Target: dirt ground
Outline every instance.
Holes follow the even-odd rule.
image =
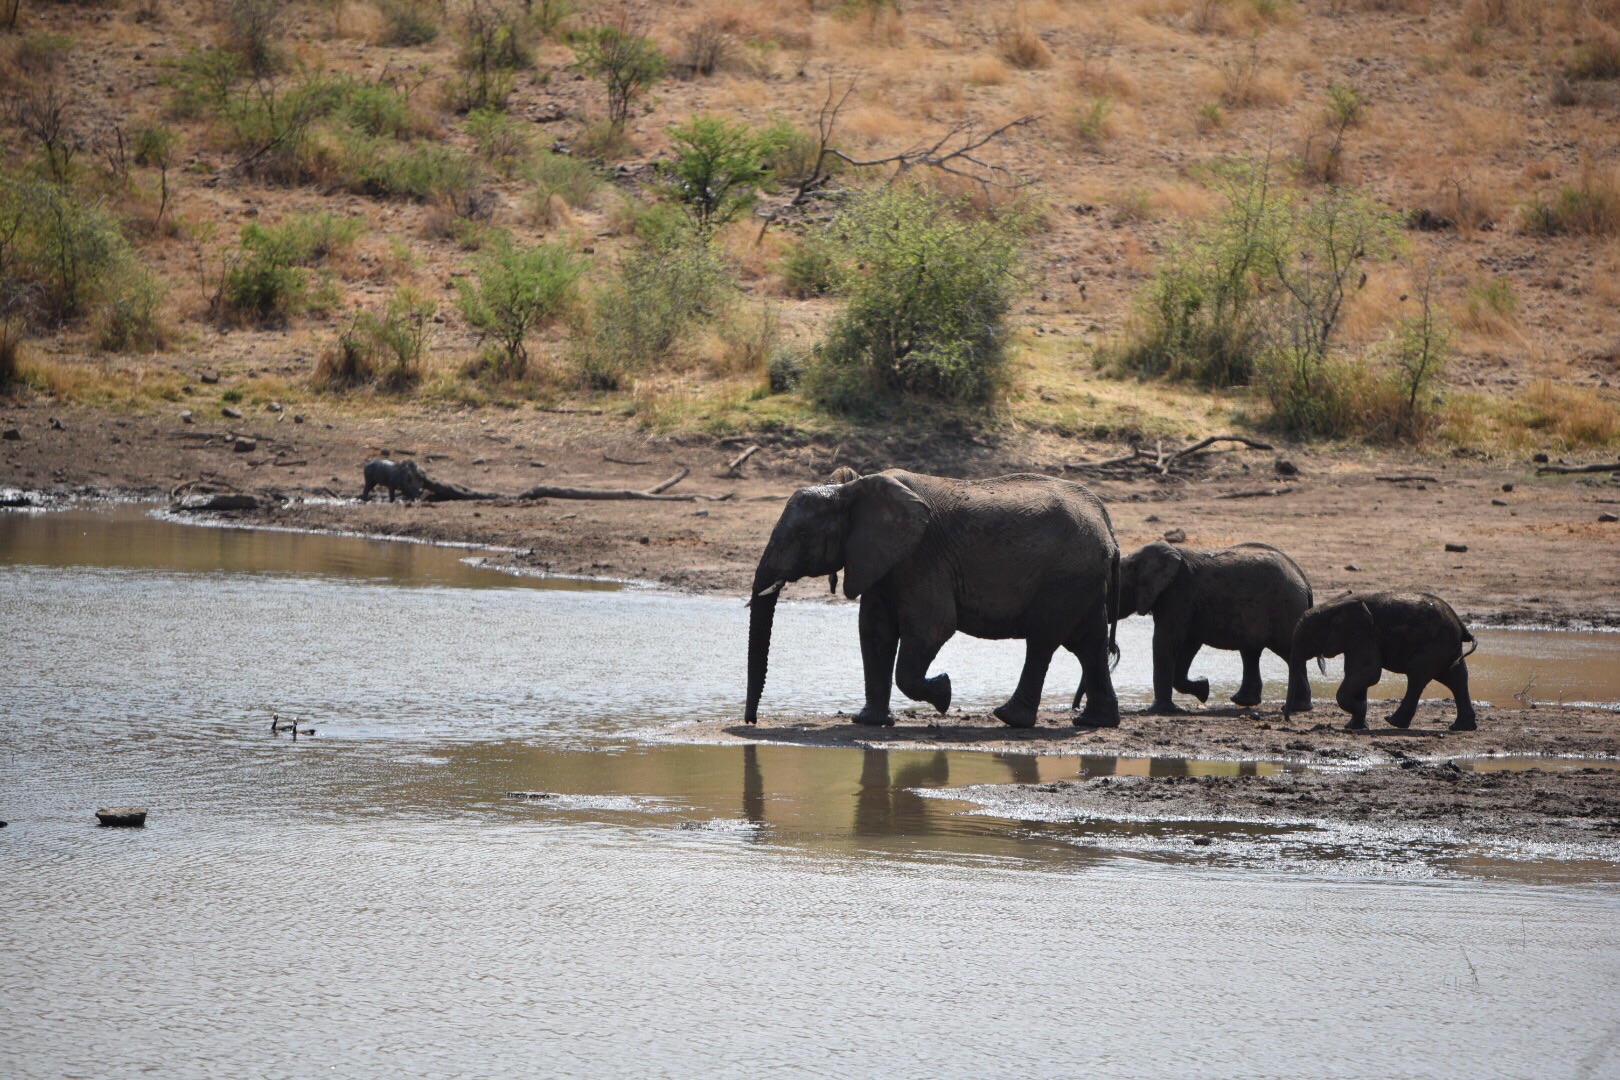
[[[1620,712],[1584,708],[1480,709],[1479,731],[1446,731],[1453,714],[1449,702],[1425,702],[1410,730],[1395,729],[1381,723],[1392,702],[1374,705],[1367,734],[1341,730],[1342,714],[1325,706],[1285,723],[1275,704],[1252,710],[1228,708],[1168,717],[1127,714],[1117,729],[1074,728],[1065,713],[1044,714],[1035,730],[1010,730],[986,714],[935,724],[905,713],[894,728],[858,727],[844,718],[764,718],[752,730],[734,720],[680,726],[670,738],[901,749],[953,749],[1078,756],[1083,772],[1110,771],[1118,758],[1154,758],[1146,776],[1096,776],[1052,783],[977,786],[951,792],[1008,816],[1046,819],[1061,816],[1188,821],[1220,820],[1438,830],[1456,841],[1552,844],[1620,852]],[[1273,775],[1186,776],[1180,758],[1284,762],[1312,767]],[[1570,767],[1502,768],[1522,757],[1565,758]],[[1609,759],[1600,767],[1585,765],[1581,759]]]
[[[1216,453],[1173,478],[1095,479],[1062,465],[1117,455],[1123,448],[1036,436],[882,439],[823,445],[796,434],[724,441],[707,436],[646,436],[621,418],[534,410],[440,411],[382,417],[257,412],[238,420],[198,414],[189,425],[174,412],[130,415],[23,400],[0,402],[0,428],[16,428],[21,438],[0,442],[0,486],[64,493],[138,494],[161,499],[180,483],[201,479],[267,496],[271,508],[248,516],[268,524],[518,548],[504,559],[530,569],[644,580],[696,591],[743,592],[785,496],[845,463],[866,472],[894,466],[972,479],[1026,470],[1082,479],[1107,499],[1123,547],[1131,549],[1178,528],[1199,548],[1261,539],[1286,549],[1306,568],[1320,597],[1350,589],[1425,588],[1441,594],[1473,623],[1620,626],[1620,525],[1598,519],[1620,508],[1620,483],[1604,475],[1536,477],[1531,461],[1387,456],[1289,447]],[[480,490],[516,494],[537,484],[646,489],[689,467],[691,474],[667,492],[693,501],[503,500],[412,505],[357,502],[363,461],[380,455],[413,456],[435,477]],[[762,447],[732,479],[724,466],[755,441]],[[1279,457],[1298,469],[1297,476],[1278,475]],[[237,451],[236,434],[253,437],[253,449]],[[824,590],[800,584],[795,591],[809,597]],[[1433,477],[1389,483],[1384,476]]]

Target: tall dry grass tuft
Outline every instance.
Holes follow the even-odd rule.
[[[1027,11],[1021,4],[1015,11],[1012,20],[997,31],[997,47],[999,55],[1008,63],[1021,70],[1045,69],[1051,66],[1054,60],[1054,55],[1039,34],[1029,25]]]
[[[1576,183],[1564,186],[1550,201],[1537,196],[1524,210],[1523,221],[1525,231],[1532,235],[1546,236],[1577,234],[1601,237],[1620,236],[1620,169],[1598,167],[1589,159],[1584,159]]]

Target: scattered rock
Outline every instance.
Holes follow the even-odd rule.
[[[258,501],[254,496],[246,493],[217,493],[213,494],[197,494],[185,496],[172,505],[172,509],[181,512],[199,512],[249,510],[258,508]]]
[[[1344,569],[1349,572],[1361,572],[1362,568],[1358,565],[1353,563],[1344,565]]]
[[[293,418],[294,424],[301,424],[305,422],[305,416],[302,414],[295,414]]]
[[[1467,552],[1468,548],[1466,544],[1454,543],[1449,542],[1444,545],[1444,550],[1447,552],[1460,553]]]
[[[1610,512],[1604,512],[1599,515],[1597,520],[1602,523],[1609,523],[1620,522],[1620,515]]]
[[[1502,484],[1501,489],[1504,492],[1512,492],[1514,489],[1514,484],[1510,482]]]
[[[1156,514],[1152,514],[1147,516],[1144,520],[1145,523],[1157,523],[1161,521],[1160,517]]]
[[[184,410],[179,414],[179,418],[183,424],[194,424],[194,416],[192,411],[188,410]]]
[[[1492,506],[1504,507],[1509,505],[1508,501],[1498,498],[1494,498],[1490,500]]]
[[[205,371],[199,375],[200,381],[206,384],[216,384],[220,382],[220,377],[217,372],[209,371]]]
[[[1211,846],[1213,842],[1211,838],[1207,837],[1197,837],[1193,839],[1193,844],[1196,846]]]
[[[1175,545],[1187,541],[1187,535],[1184,529],[1176,527],[1166,531],[1163,535],[1164,540]]]
[[[255,451],[257,444],[255,439],[246,437],[237,437],[233,444],[233,450],[237,453],[245,453]]]
[[[278,401],[272,401],[266,405],[266,411],[274,413],[281,413],[285,407]]]
[[[709,510],[705,509],[700,509],[693,512],[693,516],[702,517],[708,517],[710,514]]]
[[[1274,463],[1275,472],[1279,475],[1284,476],[1295,476],[1299,474],[1299,469],[1294,463],[1287,459],[1281,458],[1277,458]]]
[[[140,807],[113,807],[95,811],[100,825],[108,827],[144,827],[148,809]]]
[[[1532,461],[1537,464],[1545,464],[1549,462],[1549,457],[1546,453],[1538,452],[1532,456]]]
[[[557,797],[555,793],[540,791],[511,791],[504,794],[506,798],[520,800],[549,800]]]
[[[224,406],[221,411],[223,416],[233,419],[241,419],[244,415],[238,410],[229,406]]]
[[[52,430],[56,430],[58,431],[65,430],[64,426],[58,418],[54,417],[49,417],[49,425]]]
[[[7,441],[20,441],[22,437],[19,429],[15,427],[5,428],[4,433],[0,433],[0,437]]]

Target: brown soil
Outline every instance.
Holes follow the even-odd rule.
[[[1148,776],[1108,776],[1040,784],[984,785],[951,790],[950,795],[986,805],[1001,816],[1291,823],[1435,831],[1456,842],[1569,845],[1598,858],[1620,856],[1620,768],[1582,766],[1579,759],[1620,759],[1620,712],[1581,708],[1481,709],[1477,732],[1447,732],[1453,713],[1448,702],[1424,704],[1409,730],[1381,727],[1381,710],[1375,705],[1371,733],[1349,733],[1336,726],[1343,717],[1327,708],[1285,724],[1273,705],[1257,710],[1224,709],[1172,717],[1127,715],[1119,729],[1075,729],[1064,714],[1046,715],[1038,728],[1014,732],[985,714],[936,725],[910,718],[888,729],[859,727],[842,718],[765,719],[753,729],[732,721],[679,726],[668,734],[681,739],[920,749],[968,749],[999,753],[1057,754],[1106,759],[1105,771],[1119,758],[1159,758]],[[1267,776],[1182,776],[1171,758],[1286,761],[1316,768]],[[1492,771],[1500,757],[1569,758],[1571,766]]]
[[[718,476],[745,445],[697,435],[648,437],[620,418],[532,410],[419,413],[382,417],[258,412],[237,421],[201,415],[190,425],[171,414],[125,415],[24,399],[0,406],[0,427],[18,427],[21,440],[0,442],[0,485],[64,492],[136,493],[161,498],[180,483],[201,478],[288,500],[250,518],[263,524],[484,544],[520,549],[506,558],[524,568],[646,580],[699,591],[743,591],[785,495],[847,463],[865,471],[894,466],[972,478],[1018,471],[1062,472],[1062,461],[1110,456],[1119,449],[1040,436],[884,438],[824,445],[796,435],[756,437],[763,449],[744,466],[742,480]],[[1262,539],[1285,548],[1306,568],[1320,597],[1348,589],[1425,588],[1444,595],[1473,623],[1620,626],[1620,524],[1598,522],[1620,502],[1620,486],[1603,476],[1536,478],[1530,462],[1372,456],[1283,447],[1299,476],[1276,476],[1275,454],[1251,450],[1213,455],[1182,478],[1086,481],[1108,500],[1121,543],[1127,550],[1181,527],[1192,546],[1215,547]],[[415,456],[434,476],[481,490],[515,493],[539,484],[645,489],[689,466],[692,474],[669,493],[708,496],[695,502],[517,501],[407,505],[357,502],[362,462],[383,453]],[[226,430],[257,437],[253,451],[236,452]],[[1381,475],[1422,475],[1437,481],[1383,482]],[[1224,497],[1252,491],[1283,491],[1276,496]],[[1448,542],[1468,545],[1465,553],[1446,552]]]

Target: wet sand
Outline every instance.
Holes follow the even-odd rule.
[[[1620,859],[1620,769],[1583,765],[1594,758],[1620,761],[1620,712],[1586,707],[1480,708],[1478,731],[1448,732],[1453,713],[1449,701],[1422,704],[1412,728],[1403,731],[1382,724],[1393,703],[1374,704],[1367,734],[1341,730],[1343,715],[1323,705],[1286,723],[1275,705],[1256,710],[1218,709],[1172,717],[1127,714],[1117,729],[1074,728],[1065,713],[1043,714],[1038,728],[1015,732],[987,715],[953,716],[938,724],[903,715],[894,728],[859,727],[842,718],[764,718],[754,729],[733,721],[681,725],[664,733],[667,738],[831,747],[946,748],[1005,753],[1160,759],[1202,758],[1285,761],[1314,767],[1267,776],[1113,776],[1034,784],[974,785],[949,792],[1008,817],[1236,821],[1368,827],[1388,831],[1436,829],[1455,842],[1573,846],[1594,858]]]

